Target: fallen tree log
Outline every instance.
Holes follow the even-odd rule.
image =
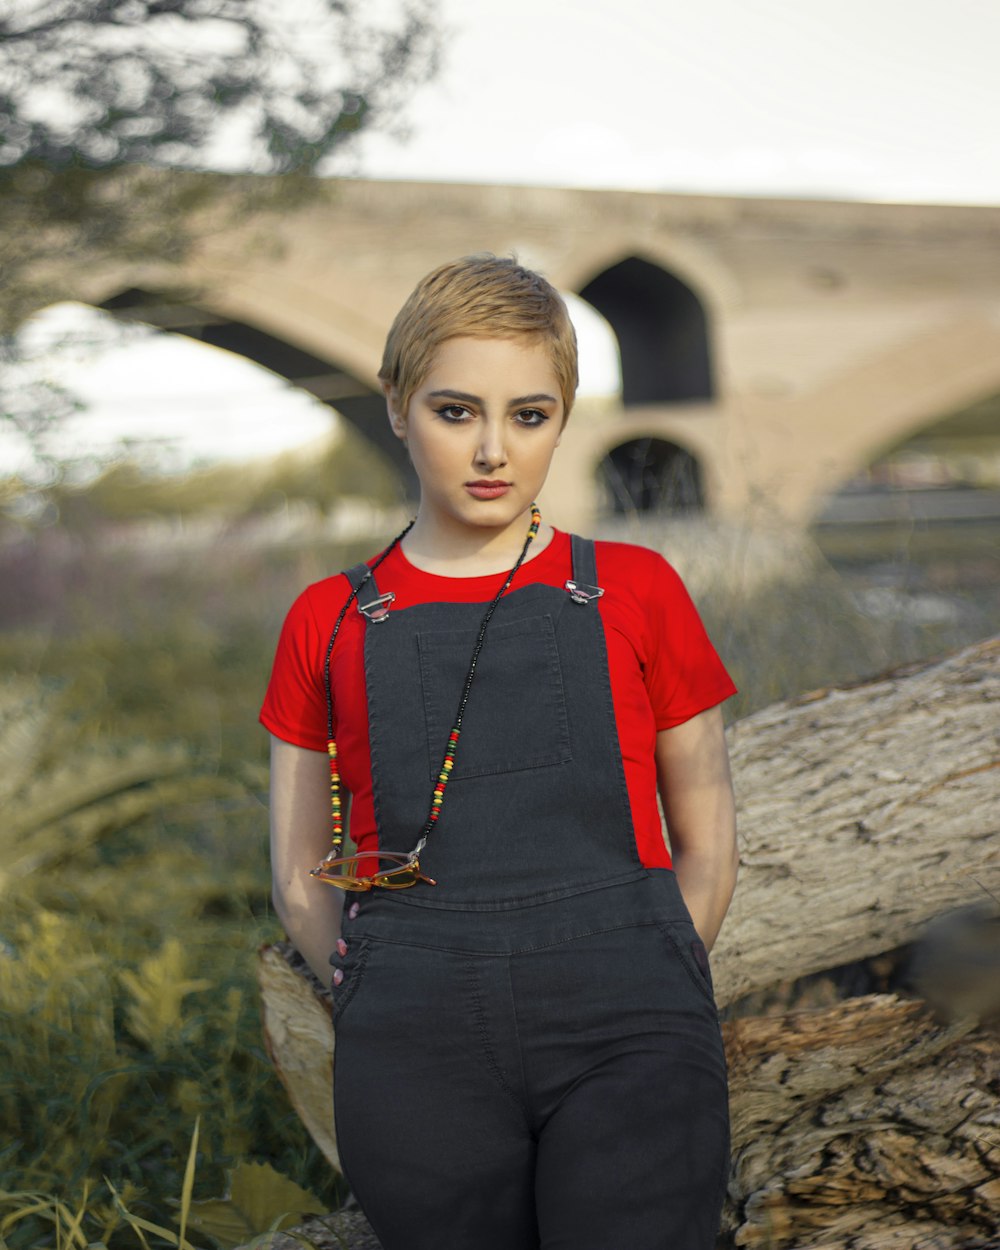
[[[929,921],[999,893],[997,709],[1000,705],[1000,640],[991,640],[936,662],[773,706],[735,725],[730,736],[741,818],[741,877],[735,904],[713,959],[719,1003],[752,1002],[754,992],[904,946],[918,937]],[[943,1015],[923,1000],[871,994],[815,1010],[731,1019],[723,1028],[731,1069],[734,1165],[723,1244],[789,1250],[818,1246],[844,1250],[983,1250],[1000,1225],[1000,1040],[980,1022],[997,1014],[1000,960],[994,923],[982,922],[984,954],[971,994],[931,999],[947,1009]],[[263,949],[260,962],[265,1038],[291,1101],[327,1158],[338,1168],[332,1113],[333,1036],[328,997],[287,943]],[[331,1243],[363,1248],[376,1244],[353,1212]],[[948,959],[923,962],[945,984],[950,980]]]
[[[771,706],[733,725],[729,737],[740,820],[740,879],[732,908],[712,957],[718,1000],[723,1005],[770,984],[859,960],[913,941],[931,917],[1000,894],[1000,642],[996,637],[933,663],[911,666],[850,687],[825,690]]]
[[[331,994],[326,987],[321,986],[297,951],[287,941],[263,947],[259,953],[258,978],[261,993],[263,1034],[267,1050],[295,1111],[326,1158],[340,1171],[333,1121],[333,1065],[334,1043]]]
[[[923,1002],[882,995],[851,999],[827,1010],[734,1020],[723,1027],[730,1066],[734,1164],[726,1222],[735,1246],[774,1250],[822,1245],[827,1250],[910,1250],[919,1245],[941,1250],[971,1250],[996,1245],[1000,1224],[1000,1043],[996,1031],[979,1028],[974,1018],[944,1021]]]

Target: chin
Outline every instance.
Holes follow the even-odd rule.
[[[459,519],[466,523],[479,527],[500,528],[511,524],[530,508],[530,501],[526,502],[505,497],[497,500],[483,501],[472,498],[462,507]]]

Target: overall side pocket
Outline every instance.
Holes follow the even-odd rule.
[[[658,926],[672,946],[685,970],[698,989],[715,1008],[715,999],[708,952],[692,923],[685,921],[670,921],[662,923]]]
[[[348,944],[348,953],[344,956],[335,953],[331,960],[333,968],[342,972],[343,978],[340,984],[331,984],[333,1025],[336,1027],[350,1003],[356,994],[364,977],[371,949],[369,939],[355,936]]]

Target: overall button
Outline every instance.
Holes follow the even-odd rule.
[[[334,970],[332,977],[332,983],[334,986],[338,986],[344,981],[344,973],[342,969],[338,968]]]
[[[342,957],[347,954],[348,948],[346,941],[342,938],[338,938],[336,944],[337,953]]]
[[[348,919],[355,919],[359,913],[360,909],[360,903],[356,901],[351,904],[347,912]]]

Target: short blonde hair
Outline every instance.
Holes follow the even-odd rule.
[[[554,287],[543,276],[520,265],[515,259],[480,253],[443,264],[419,282],[395,318],[386,341],[379,379],[392,390],[397,411],[405,413],[412,395],[425,379],[443,342],[456,337],[491,338],[526,338],[549,344],[567,419],[578,387],[577,339],[566,305]]]

